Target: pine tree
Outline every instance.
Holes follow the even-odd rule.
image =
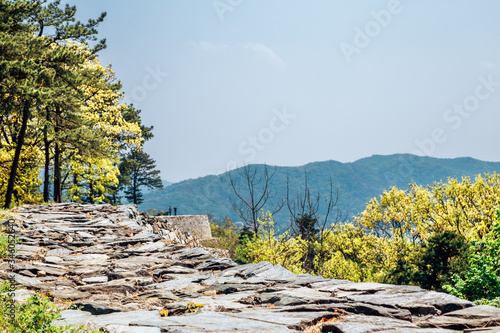
[[[134,204],[139,204],[144,201],[141,187],[146,187],[150,189],[159,189],[163,188],[159,170],[155,170],[155,160],[153,159],[141,149],[136,149],[127,154],[121,164],[120,173],[129,180],[125,186],[125,198],[130,202]]]
[[[53,104],[57,116],[63,116],[66,110],[61,107],[62,101],[72,101],[72,96],[78,95],[75,89],[85,77],[77,70],[89,59],[88,54],[78,51],[78,44],[71,44],[69,40],[84,42],[88,40],[95,40],[96,27],[104,18],[105,12],[96,20],[89,20],[89,24],[73,23],[76,8],[66,5],[64,9],[59,9],[60,1],[53,2],[44,7],[42,2],[21,0],[13,2],[0,0],[0,27],[2,32],[0,36],[0,100],[2,107],[1,113],[5,117],[18,120],[14,125],[11,137],[15,147],[10,167],[3,205],[9,207],[17,187],[19,169],[23,159],[22,154],[27,142],[31,125],[37,130],[37,119],[51,119],[38,113],[42,110],[47,111],[43,106]],[[44,29],[48,25],[55,34],[44,36]],[[105,47],[104,41],[100,41],[93,50],[94,52]],[[45,134],[49,130],[43,125]],[[59,150],[56,142],[55,153]],[[48,145],[44,152],[49,151]],[[46,145],[50,143],[47,137]]]

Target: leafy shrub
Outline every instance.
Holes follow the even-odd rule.
[[[208,247],[217,248],[228,250],[230,258],[231,258],[237,262],[241,261],[239,257],[242,251],[238,252],[238,248],[242,245],[240,241],[240,235],[237,230],[237,226],[227,217],[221,222],[220,222],[215,219],[211,218],[210,227],[213,239],[203,241],[201,244]]]
[[[28,298],[26,302],[20,303],[16,302],[15,307],[15,320],[13,324],[9,323],[8,308],[9,301],[7,293],[10,289],[10,285],[9,281],[5,281],[0,286],[0,331],[4,332],[19,333],[98,333],[102,331],[92,331],[82,326],[71,325],[65,326],[50,326],[51,322],[61,317],[59,308],[50,302],[47,297],[37,293]]]
[[[495,297],[497,298],[489,299],[479,299],[474,301],[475,304],[478,305],[488,305],[500,308],[500,297]]]
[[[306,248],[306,242],[302,240],[300,236],[294,238],[285,233],[278,236],[274,226],[274,222],[271,213],[267,212],[257,221],[261,226],[258,234],[246,243],[244,252],[251,262],[256,262],[267,261],[274,265],[278,264],[294,273],[300,274],[305,273],[302,267],[302,261]]]
[[[434,234],[425,241],[419,250],[417,246],[412,253],[407,252],[404,256],[398,257],[394,265],[385,278],[384,282],[399,284],[414,284],[426,289],[442,290],[442,285],[451,283],[453,274],[461,276],[467,270],[468,262],[468,254],[469,246],[466,242],[464,237],[448,230]]]
[[[327,278],[344,279],[350,280],[355,282],[366,281],[378,281],[387,261],[388,242],[384,239],[365,233],[362,228],[356,226],[350,223],[344,224],[332,225],[330,229],[323,231],[323,250],[319,249],[316,252],[315,264],[317,273]]]
[[[499,276],[500,270],[500,222],[496,222],[492,227],[490,232],[481,240],[475,240],[471,241],[472,247],[472,252],[469,258],[470,266],[463,278],[455,274],[453,277],[453,285],[447,285],[443,288],[455,296],[473,301],[479,300],[483,303],[491,301],[492,304],[498,304],[498,299],[500,296],[500,280]]]

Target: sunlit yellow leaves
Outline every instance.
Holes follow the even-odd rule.
[[[85,85],[80,88],[84,92],[85,98],[85,103],[81,108],[81,116],[92,123],[93,129],[101,131],[104,135],[114,139],[119,137],[125,140],[127,144],[138,145],[142,142],[140,127],[136,124],[127,122],[123,117],[123,112],[128,106],[120,101],[124,95],[117,89],[120,85],[116,85],[114,74],[110,67],[103,67],[96,58],[86,64],[87,67],[101,74],[103,78],[99,84]],[[110,141],[116,145],[116,140]]]
[[[301,267],[301,261],[306,249],[306,242],[299,237],[291,239],[286,232],[277,237],[271,213],[267,212],[258,220],[261,227],[259,234],[250,242],[246,245],[246,254],[252,262],[256,262],[267,261],[274,265],[278,264],[291,271],[298,274],[305,273]]]
[[[323,263],[317,262],[322,265],[320,272],[322,276],[340,279],[346,279],[357,282],[362,281],[371,281],[380,279],[384,272],[390,257],[390,243],[388,239],[366,234],[361,228],[349,223],[348,224],[332,225],[332,229],[324,231],[324,238],[325,246],[330,249],[328,258]]]
[[[118,168],[116,167],[117,159],[106,159],[78,156],[72,158],[67,171],[71,175],[72,185],[69,191],[71,201],[81,202],[85,200],[89,202],[101,203],[106,201],[106,195],[110,194],[110,185],[117,185],[119,172]]]
[[[452,177],[446,182],[440,182],[426,188],[411,183],[409,190],[404,191],[394,187],[382,194],[379,200],[374,199],[369,202],[365,210],[355,219],[356,223],[371,230],[374,234],[395,239],[405,239],[413,242],[427,239],[431,232],[438,230],[451,230],[463,235],[468,239],[481,237],[489,231],[495,216],[495,209],[500,207],[500,177],[497,173],[477,176],[474,182],[466,176],[460,181]]]
[[[37,146],[30,145],[32,139],[27,139],[28,144],[21,155],[18,169],[19,170],[14,187],[14,197],[16,205],[23,204],[29,204],[38,202],[40,199],[40,195],[38,189],[41,184],[41,180],[39,178],[39,170],[41,163],[43,160],[43,154]],[[0,193],[5,193],[7,187],[8,179],[14,155],[15,145],[7,143],[3,138],[0,141]],[[4,196],[0,195],[0,204],[3,204]]]

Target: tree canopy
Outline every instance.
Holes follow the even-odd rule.
[[[103,13],[96,19],[89,19],[86,24],[75,20],[76,6],[62,5],[59,0],[53,2],[20,0],[16,1],[0,0],[0,100],[0,116],[2,123],[0,138],[0,203],[5,208],[15,204],[69,200],[85,202],[109,202],[118,188],[120,155],[140,148],[144,139],[152,137],[151,128],[140,124],[139,111],[131,112],[133,107],[122,102],[121,82],[117,80],[110,66],[102,66],[96,53],[106,47],[105,39],[97,40],[98,26],[104,19],[107,13]],[[43,169],[43,180],[39,178]],[[39,188],[43,182],[43,191]]]

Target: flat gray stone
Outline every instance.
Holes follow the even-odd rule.
[[[96,316],[91,316],[87,323],[102,327],[110,324],[127,325],[138,320],[144,320],[145,324],[141,325],[134,324],[133,326],[147,326],[152,327],[153,325],[146,324],[149,322],[161,318],[158,311],[129,311],[127,312],[118,312]]]
[[[79,310],[65,310],[60,312],[61,318],[53,321],[51,324],[53,326],[79,325],[86,325],[93,316],[90,312],[83,311]]]
[[[91,295],[90,293],[82,291],[80,291],[74,288],[67,287],[65,288],[58,289],[52,290],[50,291],[53,297],[65,300],[75,300],[84,299],[90,297]]]
[[[149,325],[161,328],[167,328],[171,325],[179,326],[180,327],[184,326],[189,329],[198,329],[204,332],[232,332],[236,331],[240,332],[297,332],[297,330],[289,330],[286,325],[272,323],[257,319],[249,318],[240,318],[236,317],[231,314],[210,312],[200,312],[189,315],[181,316],[166,317],[149,322],[144,319],[137,320],[132,322],[133,325],[144,326]]]
[[[469,307],[474,305],[474,303],[467,301],[445,293],[440,293],[432,291],[422,291],[420,292],[407,292],[396,294],[380,294],[358,295],[346,296],[347,299],[352,301],[384,306],[391,306],[410,310],[415,315],[420,315],[435,314],[439,311],[441,314]]]
[[[209,252],[208,251],[201,248],[186,248],[179,251],[175,252],[174,256],[174,259],[181,260],[189,260],[194,259],[201,260],[212,259],[213,255]]]
[[[79,310],[89,312],[93,315],[100,315],[112,313],[116,312],[120,312],[120,310],[108,306],[108,305],[95,302],[89,302],[83,301],[85,302],[77,302],[73,304],[72,303],[72,307],[78,308]]]
[[[20,244],[16,244],[16,252],[15,256],[18,257],[30,259],[38,259],[42,257],[46,252],[46,249],[45,249],[41,247],[25,245]]]
[[[475,328],[482,328],[490,326],[500,326],[500,308],[498,308],[486,305],[481,305],[463,309],[461,310],[450,312],[441,316],[435,316],[418,323],[417,323],[419,327],[433,328],[431,327],[461,330]]]
[[[29,277],[14,273],[9,273],[9,274],[16,282],[17,283],[29,288],[30,287],[36,287],[42,284],[42,282],[40,279],[36,278]]]
[[[65,269],[65,266],[61,265],[52,264],[36,262],[33,262],[32,265],[34,266],[38,266],[44,268],[46,267],[58,269]]]
[[[45,263],[58,264],[62,263],[64,262],[63,258],[56,256],[45,256],[43,259]]]
[[[14,301],[19,302],[23,302],[27,300],[30,297],[35,294],[35,292],[31,290],[25,289],[18,289],[14,291],[14,298],[13,296]],[[8,293],[4,293],[1,295],[5,295]]]
[[[265,284],[213,284],[207,288],[202,290],[203,292],[214,291],[218,294],[228,294],[251,290],[256,290],[260,289],[265,288]]]
[[[78,231],[77,233],[80,237],[85,238],[95,238],[97,237],[87,232],[82,231]]]
[[[101,283],[108,282],[109,278],[106,276],[94,276],[92,277],[87,277],[82,279],[82,282],[89,283]]]
[[[162,333],[161,329],[157,327],[139,326],[130,326],[114,324],[108,324],[110,325],[105,325],[104,327],[107,331],[115,333]]]
[[[212,270],[223,270],[232,267],[237,266],[237,264],[229,258],[214,258],[216,259],[211,259],[207,260],[196,267],[196,269],[201,271]]]
[[[50,256],[63,257],[70,254],[73,251],[63,248],[56,248],[58,249],[53,249],[48,251],[46,254],[46,256]]]
[[[132,278],[126,278],[124,279],[120,279],[102,283],[96,283],[77,287],[78,290],[83,291],[89,292],[93,294],[97,294],[104,293],[108,294],[111,293],[129,294],[134,292],[138,289],[137,285],[137,281]]]
[[[156,241],[158,242],[146,244],[138,247],[133,247],[125,250],[125,252],[142,253],[144,253],[157,252],[166,247],[165,243],[161,241]]]
[[[152,274],[156,276],[161,276],[167,274],[193,274],[200,273],[195,269],[190,268],[183,266],[179,266],[175,265],[169,267],[159,268],[152,271]]]
[[[199,277],[193,276],[189,277],[170,280],[159,283],[147,285],[146,288],[152,288],[166,290],[182,289],[187,287],[190,285],[194,284],[194,281],[198,281]]]
[[[62,259],[65,261],[77,261],[75,262],[84,261],[106,261],[108,258],[108,256],[103,254],[82,254],[78,255],[75,255],[67,256]]]
[[[349,315],[344,317],[341,321],[335,322],[327,322],[323,324],[323,332],[348,333],[364,333],[379,332],[385,330],[392,332],[396,330],[401,330],[401,332],[407,332],[412,329],[417,331],[419,327],[411,322],[388,318],[362,315]]]
[[[262,279],[268,281],[284,281],[284,282],[296,280],[297,279],[297,275],[284,268],[280,265],[275,265],[270,267],[266,265],[266,269],[252,271],[253,276],[248,280],[251,281]]]

